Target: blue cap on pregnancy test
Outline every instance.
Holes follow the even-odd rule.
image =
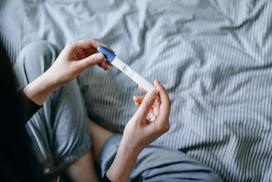
[[[97,48],[98,52],[102,53],[102,55],[103,53],[105,57],[108,62],[112,62],[116,56],[114,53],[115,52],[113,52],[107,48],[103,46],[98,46]]]

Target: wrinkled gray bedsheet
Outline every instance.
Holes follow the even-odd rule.
[[[54,43],[61,49],[67,41],[75,40],[88,37],[94,37],[103,41],[110,45],[118,55],[136,70],[150,80],[159,79],[166,87],[172,100],[171,127],[170,132],[161,137],[156,143],[163,146],[180,150],[199,160],[216,171],[226,181],[272,181],[272,136],[271,132],[272,108],[272,1],[268,0],[160,0],[140,0],[134,1],[108,0],[1,0],[0,7],[0,14],[1,38],[9,49],[14,61],[17,54],[23,47],[32,42],[43,39]],[[139,94],[137,86],[114,67],[107,72],[95,67],[83,73],[79,79],[86,102],[90,117],[109,129],[121,132],[126,123],[136,109],[132,100],[133,94]]]

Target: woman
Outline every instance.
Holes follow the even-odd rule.
[[[6,53],[2,45],[0,52],[1,57],[0,66],[1,98],[1,104],[0,108],[2,120],[1,129],[1,141],[3,150],[1,150],[1,179],[9,181],[46,181],[51,180],[44,175],[43,169],[34,154],[32,145],[29,140],[24,126],[28,119],[49,99],[52,94],[78,76],[81,72],[90,67],[98,65],[107,71],[109,65],[101,53],[97,53],[96,48],[104,43],[92,39],[82,40],[73,43],[67,44],[54,63],[42,74],[24,86],[19,93],[16,89],[16,80],[14,75]],[[128,181],[129,176],[138,155],[146,146],[164,133],[169,130],[169,124],[168,119],[170,111],[170,101],[165,89],[157,80],[153,83],[157,90],[150,91],[143,97],[135,97],[135,103],[140,107],[126,126],[116,155],[112,163],[103,179],[105,181]],[[99,142],[94,149],[98,155],[105,140]],[[72,179],[79,177],[73,173],[78,170],[72,167],[70,173]],[[148,114],[152,116],[152,121],[146,119]],[[93,124],[94,127],[99,128],[97,125]]]

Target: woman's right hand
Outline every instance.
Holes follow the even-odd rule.
[[[124,129],[123,138],[121,143],[127,147],[131,147],[133,150],[140,151],[156,139],[169,130],[170,126],[169,119],[171,104],[169,97],[164,87],[156,80],[154,84],[157,90],[150,91],[143,97],[140,96],[134,97],[135,104],[140,107],[129,121]]]
[[[170,127],[169,122],[169,118],[171,103],[167,93],[164,87],[157,81],[155,81],[154,84],[157,90],[150,91],[143,97],[134,97],[134,101],[139,108],[127,124],[124,130],[123,136],[116,155],[114,160],[112,164],[107,173],[107,177],[112,181],[124,182],[128,181],[130,173],[135,163],[140,152],[148,145],[160,136],[169,130]],[[149,119],[146,118],[149,116]]]

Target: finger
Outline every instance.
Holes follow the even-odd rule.
[[[157,103],[157,98],[153,107],[154,114],[157,115],[159,114],[160,103],[158,101]]]
[[[159,92],[161,96],[161,100],[159,100],[163,103],[171,102],[170,101],[170,100],[166,90],[161,83],[157,80],[155,80],[154,83],[155,86]]]
[[[101,62],[97,64],[98,66],[102,68],[102,63]]]
[[[158,101],[159,97],[156,97],[155,101],[151,107],[148,114],[150,117],[149,121],[150,119],[150,121],[154,121],[157,116],[158,116],[159,112],[159,103]],[[135,105],[139,106],[138,107],[140,106],[142,102],[144,97],[142,96],[133,96],[133,98]]]
[[[133,96],[133,100],[138,100],[136,101],[142,102],[142,101],[144,98],[144,96]]]
[[[89,67],[103,62],[104,60],[104,55],[101,53],[96,53],[94,54],[93,54],[79,61],[78,62],[78,63],[81,68],[81,69],[85,69]]]
[[[160,81],[155,80],[154,83],[155,86],[159,92],[160,100],[160,110],[159,108],[160,113],[160,117],[165,118],[167,118],[167,121],[170,114],[170,112],[171,104],[170,99],[165,88],[158,82]],[[164,119],[161,120],[165,121]]]
[[[103,45],[103,46],[108,48],[109,49],[113,52],[114,52],[109,46],[102,42],[98,40],[92,38],[90,39],[85,39],[79,40],[76,42],[77,46],[81,47],[82,48],[87,50],[91,48],[91,49],[94,48],[97,53],[97,47]]]
[[[104,43],[98,40],[90,38],[91,39],[82,39],[75,42],[77,46],[78,46],[84,49],[92,48],[96,48],[100,45],[103,45]]]
[[[154,103],[157,96],[156,92],[155,91],[151,91],[147,93],[142,101],[142,102],[139,108],[136,112],[136,117],[139,117],[140,119],[141,120],[146,117],[150,109]]]
[[[134,101],[135,105],[138,107],[139,107],[141,103],[140,103],[136,101]]]
[[[147,92],[144,88],[139,85],[138,84],[138,89],[143,93],[147,93]]]
[[[107,65],[111,67],[112,66],[113,66],[110,62],[106,61]]]
[[[109,46],[98,40],[94,39],[81,39],[83,40],[79,40],[73,43],[74,47],[79,48],[77,49],[82,49],[84,52],[86,56],[89,56],[90,55],[98,52],[97,49],[98,46],[102,45],[106,47],[114,52]]]
[[[144,97],[142,96],[133,96],[133,99],[135,103],[135,105],[140,106],[140,104],[141,104]]]
[[[155,121],[157,117],[157,113],[156,115],[153,110],[148,113],[149,119],[149,120],[153,122],[154,121]]]
[[[110,66],[107,61],[104,61],[103,63],[107,68],[110,67]]]
[[[102,62],[101,61],[101,66],[104,70],[108,70],[108,66],[105,60]]]

